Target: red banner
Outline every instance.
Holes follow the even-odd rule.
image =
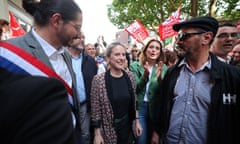
[[[172,29],[172,25],[173,25],[179,22],[180,20],[180,6],[177,11],[172,14],[168,19],[161,24],[159,26],[159,31],[160,39],[163,40],[167,38],[171,37],[177,34],[177,32],[176,32]]]
[[[141,24],[139,20],[136,20],[126,28],[125,29],[131,36],[139,42],[141,43],[142,41],[146,39],[149,35],[148,31],[147,30],[144,26],[145,25]]]
[[[17,21],[11,11],[9,11],[10,21],[10,27],[12,35],[12,37],[14,37],[21,36],[25,34],[25,32],[21,26]]]

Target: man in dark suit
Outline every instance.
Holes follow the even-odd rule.
[[[84,45],[84,39],[82,34],[81,32],[78,39],[75,39],[72,41],[70,43],[69,51],[72,58],[72,64],[76,77],[77,90],[78,98],[80,101],[80,107],[81,135],[81,144],[90,144],[91,139],[90,130],[90,95],[92,79],[97,73],[98,68],[94,58],[89,55],[88,55],[83,51]]]
[[[0,119],[1,141],[2,144],[16,144],[20,143],[25,144],[76,144],[76,139],[74,133],[73,135],[74,130],[72,122],[71,108],[68,102],[66,90],[61,82],[55,79],[42,77],[21,75],[11,73],[0,67]]]

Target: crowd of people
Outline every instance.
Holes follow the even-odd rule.
[[[23,8],[34,17],[34,25],[30,32],[20,37],[8,39],[3,38],[0,42],[0,89],[1,109],[0,128],[3,132],[3,144],[13,144],[17,143],[32,144],[44,143],[49,144],[175,144],[220,144],[224,143],[239,144],[240,140],[238,132],[240,128],[240,88],[240,53],[239,32],[236,25],[232,23],[219,23],[215,18],[208,16],[197,17],[173,25],[173,29],[178,32],[173,50],[165,49],[161,41],[157,39],[151,39],[139,49],[136,44],[127,46],[119,42],[106,43],[101,35],[95,44],[85,42],[85,35],[82,31],[82,11],[73,0],[63,0],[41,1],[23,0]],[[0,23],[1,38],[7,23],[2,19],[5,23]]]

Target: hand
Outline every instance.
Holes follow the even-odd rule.
[[[163,61],[159,61],[158,65],[157,63],[156,66],[156,73],[155,71],[157,78],[158,76],[158,80],[162,80],[162,76],[161,78],[163,63],[164,65]]]
[[[147,61],[144,65],[144,78],[147,79],[148,79],[149,75],[149,67],[150,67]]]
[[[94,132],[95,136],[94,137],[94,144],[104,144],[104,141],[101,134],[100,129],[101,128],[96,128]]]
[[[159,144],[159,138],[158,134],[154,131],[152,135],[152,140],[151,144]]]
[[[142,130],[143,130],[141,125],[138,119],[136,119],[136,136],[138,137],[142,134]]]
[[[104,141],[101,135],[95,135],[94,138],[94,144],[104,144]]]

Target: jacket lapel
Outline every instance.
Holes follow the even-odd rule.
[[[52,70],[53,68],[50,62],[48,57],[45,53],[43,49],[39,43],[35,38],[32,33],[33,32],[29,32],[29,34],[28,32],[24,38],[25,43],[26,42],[28,49],[29,47],[28,51],[38,59],[39,59],[44,63],[50,67]]]

